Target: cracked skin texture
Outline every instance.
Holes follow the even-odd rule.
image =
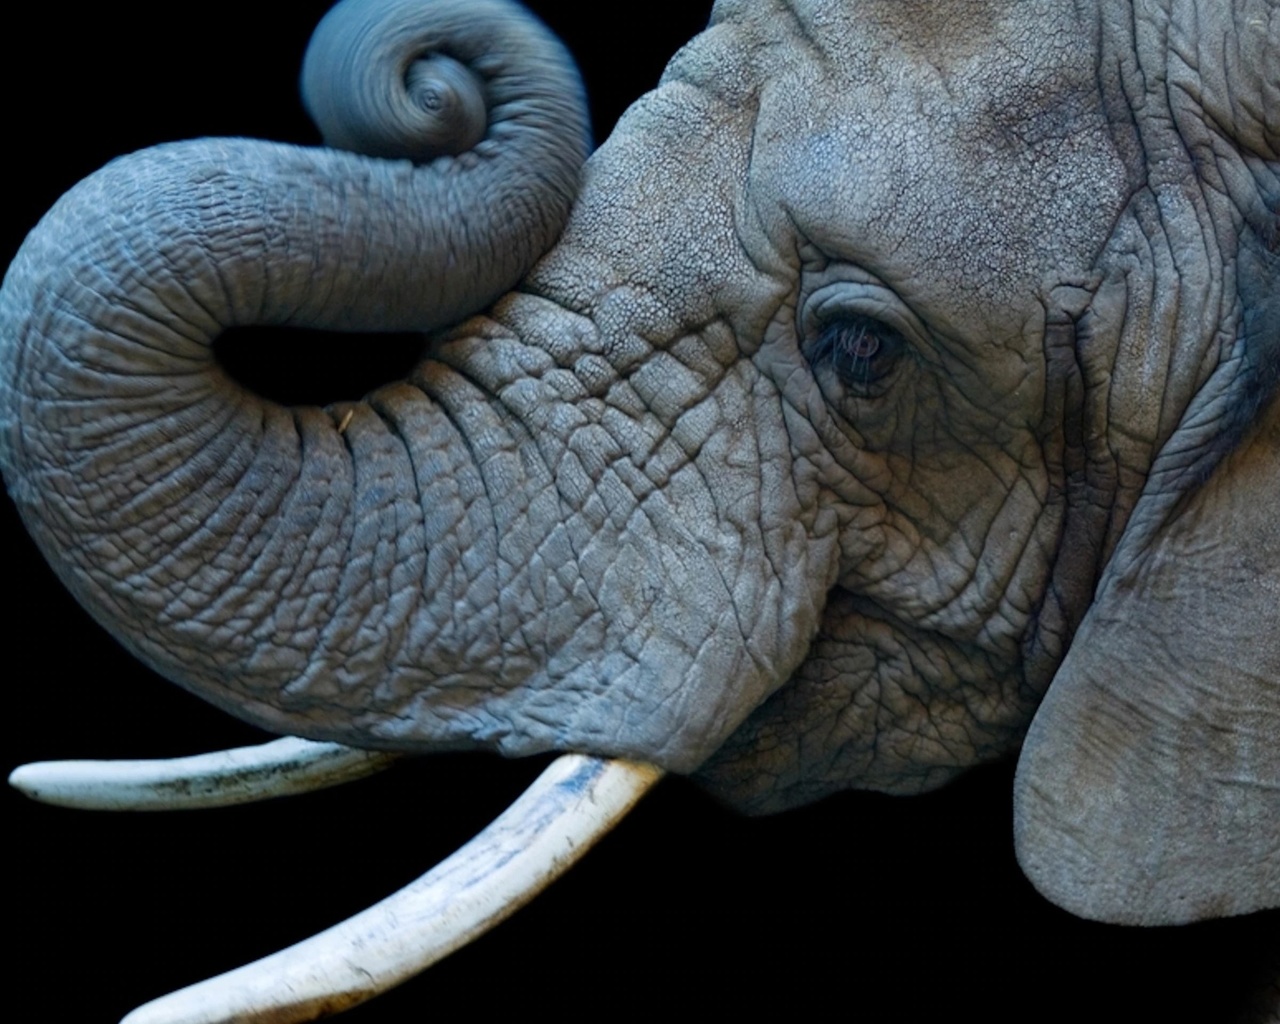
[[[328,543],[296,556],[292,533],[222,570],[194,540],[191,564],[139,567],[157,530],[145,513],[109,564],[71,571],[74,588],[110,620],[122,600],[153,605],[133,649],[219,704],[276,730],[402,750],[493,748],[512,755],[566,749],[644,757],[697,777],[723,800],[751,811],[780,810],[850,786],[916,793],[1017,749],[1116,553],[1139,559],[1176,505],[1251,428],[1214,407],[1271,409],[1265,369],[1276,353],[1265,295],[1276,279],[1263,228],[1275,209],[1275,127],[1237,69],[1206,76],[1203,96],[1186,87],[1188,61],[1186,5],[1126,4],[718,3],[709,29],[675,56],[658,88],[635,105],[590,163],[566,232],[512,295],[435,342],[412,376],[358,403],[340,442],[319,412],[281,420],[280,452],[246,452],[245,473],[278,480],[298,437],[315,438],[314,486],[281,496],[280,505],[336,490],[353,496],[345,508],[295,514],[313,539],[331,531],[355,557],[328,564]],[[843,377],[823,354],[824,331],[847,317],[874,317],[897,333],[872,381]],[[106,487],[83,496],[92,514],[44,525],[43,544],[56,549],[93,530]]]

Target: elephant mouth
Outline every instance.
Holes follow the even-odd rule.
[[[515,802],[477,836],[416,881],[364,911],[302,942],[242,967],[154,1000],[131,1013],[123,1024],[191,1024],[230,1020],[305,1021],[343,1011],[398,985],[494,928],[574,866],[663,777],[663,769],[641,762],[571,754],[556,759]],[[151,811],[203,809],[247,803],[339,785],[389,768],[399,756],[288,737],[260,746],[163,761],[94,762],[90,761],[41,762],[19,767],[8,782],[31,799],[74,809]]]

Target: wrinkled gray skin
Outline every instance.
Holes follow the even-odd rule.
[[[554,237],[576,185],[571,146],[585,136],[562,97],[548,93],[551,114],[515,104],[513,178],[500,175],[502,130],[490,128],[493,155],[425,169],[221,143],[158,151],[113,165],[61,203],[13,264],[3,291],[3,474],[29,528],[76,596],[147,663],[225,708],[272,730],[392,749],[576,750],[644,758],[696,777],[724,800],[753,812],[779,810],[849,787],[919,793],[1022,745],[1016,808],[1020,862],[1042,892],[1076,914],[1149,924],[1247,912],[1280,904],[1280,437],[1279,14],[1274,3],[769,3],[727,1],[590,161],[565,232],[513,293],[437,340],[412,377],[353,405],[287,412],[242,392],[210,360],[206,339],[238,320],[436,329],[495,299]],[[880,352],[860,361],[832,358],[830,330],[878,321]],[[479,210],[528,211],[509,240],[485,237],[465,188],[492,170]],[[548,207],[520,197],[545,147]],[[550,123],[569,130],[540,149]]]

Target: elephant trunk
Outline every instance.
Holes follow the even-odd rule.
[[[509,289],[556,238],[572,202],[589,139],[580,85],[563,48],[529,18],[494,0],[440,0],[431,6],[378,0],[339,5],[308,59],[309,105],[334,143],[390,152],[397,118],[413,128],[443,109],[475,114],[477,87],[490,114],[487,127],[472,149],[422,164],[243,140],[208,140],[164,146],[116,161],[68,193],[28,237],[0,292],[0,468],[25,521],[65,584],[128,647],[162,673],[262,725],[320,737],[356,682],[387,681],[371,702],[398,707],[414,688],[393,671],[428,644],[445,651],[433,677],[450,675],[449,650],[467,654],[480,627],[453,622],[459,606],[484,607],[494,581],[493,518],[475,460],[485,441],[464,436],[475,389],[431,365],[346,412],[281,407],[243,390],[214,361],[211,342],[230,326],[257,324],[360,330],[427,330],[459,319]],[[365,83],[347,91],[363,100],[341,103],[333,75],[366,72],[368,52],[352,58],[344,40],[373,52],[389,85],[380,99]],[[458,148],[447,140],[404,150],[417,160]],[[363,131],[364,107],[393,125]]]

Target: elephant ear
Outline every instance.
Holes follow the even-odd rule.
[[[1179,183],[1198,173],[1206,203],[1230,196],[1220,208],[1238,237],[1222,233],[1218,281],[1228,287],[1234,273],[1239,329],[1232,349],[1198,393],[1162,451],[1024,742],[1015,789],[1015,838],[1022,869],[1046,898],[1081,916],[1120,923],[1171,924],[1280,906],[1280,402],[1280,211],[1275,186],[1280,148],[1280,82],[1274,73],[1280,48],[1275,0],[1145,2],[1132,22],[1133,52],[1154,54],[1145,102],[1169,115],[1143,119],[1149,154],[1170,142],[1166,180]],[[1184,146],[1197,157],[1186,169],[1175,163]],[[1155,331],[1148,343],[1167,347],[1171,340]]]
[[[1274,297],[1255,308],[1254,369],[1252,386],[1234,386],[1192,412],[1171,440],[1025,740],[1015,788],[1015,833],[1019,859],[1028,877],[1047,898],[1080,916],[1121,923],[1152,924],[1178,923],[1280,906],[1280,501],[1280,400],[1268,399],[1280,359],[1280,301]],[[1176,465],[1202,479],[1205,467],[1193,468],[1194,437],[1223,422],[1225,397],[1254,417],[1236,444],[1199,485],[1164,487],[1174,500],[1153,498]]]

